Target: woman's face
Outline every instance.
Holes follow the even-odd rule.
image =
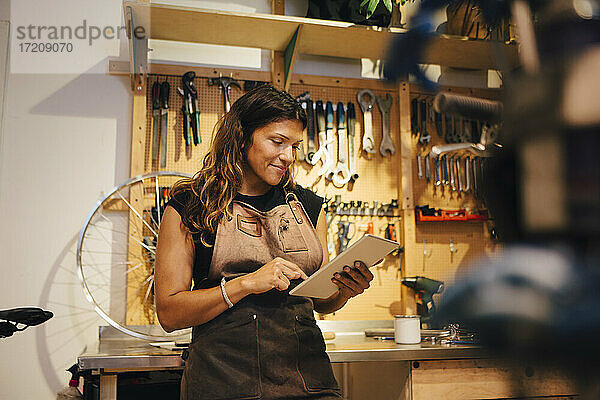
[[[301,122],[297,120],[284,120],[271,123],[263,127],[256,129],[252,135],[250,145],[247,152],[247,160],[248,168],[246,169],[244,178],[249,186],[260,186],[266,184],[273,186],[279,184],[289,166],[294,162],[296,150],[301,144],[303,136],[303,131]]]

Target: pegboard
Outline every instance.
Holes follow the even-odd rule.
[[[162,170],[194,173],[202,168],[202,159],[209,149],[214,127],[224,113],[224,106],[222,92],[218,86],[208,84],[208,79],[199,77],[194,78],[194,84],[198,93],[198,107],[200,111],[200,121],[201,143],[196,146],[192,142],[191,146],[186,146],[183,134],[183,119],[181,110],[183,103],[183,99],[176,88],[182,88],[181,76],[159,75],[149,74],[146,87],[147,100],[146,105],[146,135],[144,157],[144,172],[149,172]],[[170,83],[169,110],[167,128],[167,144],[166,167],[160,169],[158,161],[153,161],[151,153],[152,149],[152,86],[157,80],[162,83],[166,80]],[[230,98],[231,104],[244,93],[240,90],[234,87],[230,91]]]
[[[294,97],[308,90],[314,103],[318,100],[331,101],[335,106],[339,101],[345,105],[350,101],[354,103],[356,111],[356,121],[354,143],[354,149],[357,154],[356,165],[359,176],[355,183],[349,183],[341,188],[336,187],[323,177],[318,175],[321,163],[313,166],[306,162],[296,161],[295,180],[303,186],[328,199],[332,199],[337,195],[341,196],[341,201],[346,203],[353,201],[389,203],[399,196],[398,180],[399,168],[399,139],[398,94],[397,90],[373,90],[375,95],[385,97],[388,92],[393,100],[390,112],[390,129],[396,150],[395,154],[384,157],[378,152],[382,137],[382,115],[376,103],[372,111],[372,122],[376,153],[369,154],[361,150],[362,136],[364,129],[363,113],[358,104],[357,95],[361,88],[336,87],[292,84],[289,91]],[[388,319],[400,313],[400,256],[389,255],[380,266],[372,269],[375,277],[369,290],[357,297],[350,299],[347,305],[335,313],[320,317],[335,320],[369,320]],[[397,236],[401,231],[398,210],[395,211],[396,216],[338,216],[334,217],[328,230],[328,237],[333,243],[336,250],[332,256],[336,254],[339,247],[337,236],[337,223],[341,220],[352,222],[354,233],[349,245],[364,235],[368,222],[373,222],[374,234],[383,237],[388,223],[395,224]],[[337,131],[333,146],[337,156]]]
[[[417,254],[416,263],[405,266],[404,276],[422,276],[443,281],[448,285],[473,274],[471,266],[475,260],[483,256],[493,258],[497,257],[501,246],[490,238],[490,231],[494,221],[475,221],[471,222],[415,222],[415,250]],[[426,147],[419,144],[418,135],[412,135],[411,150],[413,166],[413,193],[415,205],[426,205],[430,207],[450,210],[457,209],[480,210],[486,208],[482,200],[473,194],[473,190],[467,193],[453,190],[444,185],[434,186],[435,164],[433,157],[430,161],[432,177],[431,181],[418,177],[417,154],[422,154],[422,171],[425,176],[425,155],[430,151],[432,146],[446,144],[444,137],[445,121],[441,124],[441,133],[433,120],[427,118],[427,129],[431,136],[431,141]],[[428,102],[433,99],[433,95],[411,90],[411,98]],[[474,93],[470,89],[457,90],[466,94],[480,97],[493,98],[489,93]],[[464,158],[461,158],[461,165],[464,169]],[[466,182],[463,168],[463,184]]]
[[[394,315],[413,311],[402,303],[400,278],[404,276],[425,276],[451,283],[460,277],[472,273],[465,268],[473,259],[483,254],[493,254],[497,247],[489,238],[488,223],[419,223],[401,220],[402,210],[397,209],[394,216],[335,216],[330,223],[328,235],[334,246],[333,257],[338,252],[337,223],[341,220],[352,222],[354,234],[350,244],[363,235],[368,222],[373,221],[375,235],[383,236],[388,223],[395,223],[397,239],[403,244],[402,224],[408,222],[415,225],[415,241],[410,248],[422,257],[411,257],[411,265],[402,265],[405,257],[389,255],[381,265],[372,269],[375,276],[370,289],[363,294],[350,300],[344,308],[323,318],[338,320],[366,320],[391,319]],[[368,154],[362,151],[363,115],[357,101],[358,87],[292,83],[289,92],[293,97],[309,90],[313,103],[318,100],[344,103],[354,102],[356,111],[356,134],[354,138],[354,148],[359,154],[357,161],[358,180],[339,189],[318,175],[321,163],[314,166],[302,161],[295,162],[294,177],[298,183],[329,199],[339,195],[342,202],[358,201],[388,203],[401,197],[399,183],[401,179],[399,100],[399,88],[371,88],[376,95],[390,94],[393,99],[390,118],[390,127],[396,150],[395,154],[382,157],[378,152],[382,137],[382,115],[376,103],[373,110],[373,130],[376,154]],[[182,98],[176,90],[182,85],[180,75],[148,75],[146,90],[146,125],[145,140],[139,142],[144,146],[144,171],[148,172],[160,169],[194,173],[201,168],[203,158],[209,148],[215,125],[224,112],[223,97],[219,86],[209,86],[207,78],[197,77],[194,81],[198,93],[202,144],[186,147],[183,134],[181,106]],[[168,80],[170,89],[166,168],[161,168],[151,158],[152,133],[152,85],[157,79],[161,82]],[[416,165],[417,137],[413,135],[411,142],[413,193],[415,204],[428,204],[432,207],[447,208],[481,207],[480,203],[470,195],[457,196],[453,193],[437,191],[431,185],[418,178]],[[244,92],[233,87],[230,92],[230,103],[235,102]],[[431,121],[432,142],[429,147],[442,141],[437,135]],[[415,92],[411,86],[411,96],[424,96],[428,94]],[[335,138],[334,149],[337,156],[337,134]],[[455,251],[450,252],[450,239]],[[316,134],[315,145],[317,149],[318,138]],[[305,152],[307,139],[305,131]]]
[[[166,75],[149,75],[146,88],[147,97],[146,108],[146,136],[144,154],[145,171],[167,170],[194,173],[201,168],[203,158],[209,148],[215,125],[224,112],[223,97],[219,86],[209,86],[207,78],[197,77],[194,82],[198,92],[202,141],[201,145],[186,147],[183,135],[181,106],[183,102],[176,89],[181,86],[181,77]],[[398,199],[398,153],[383,158],[378,151],[382,136],[382,126],[381,113],[375,104],[373,111],[373,132],[377,153],[368,155],[362,151],[357,161],[357,170],[360,176],[356,183],[337,188],[317,174],[321,164],[313,166],[305,162],[297,161],[294,168],[294,177],[299,184],[311,189],[321,196],[328,198],[340,195],[343,202],[355,200],[390,203],[392,199]],[[339,319],[387,319],[400,312],[399,264],[400,257],[390,256],[375,270],[375,278],[371,289],[364,294],[351,300],[344,308],[328,318]],[[158,160],[153,162],[151,154],[152,140],[152,84],[156,81],[168,80],[170,86],[166,168],[159,168]],[[346,104],[351,100],[355,105],[357,116],[355,142],[355,152],[361,149],[363,122],[362,112],[357,102],[357,93],[360,89],[293,84],[289,91],[293,97],[310,90],[312,100],[330,101],[335,105],[340,101]],[[388,223],[394,223],[400,233],[398,217],[353,217],[335,217],[330,225],[329,238],[334,240],[335,254],[338,247],[336,229],[339,218],[351,221],[355,232],[350,244],[363,235],[369,221],[373,222],[375,234],[382,236]],[[393,100],[390,114],[391,132],[398,149],[398,124],[397,91],[373,90],[376,95],[392,94]],[[244,93],[240,89],[232,88],[230,94],[231,104]],[[334,149],[337,156],[337,133]]]

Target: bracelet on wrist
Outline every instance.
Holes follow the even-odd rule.
[[[227,294],[225,289],[225,285],[226,281],[224,277],[223,277],[220,284],[221,288],[222,295],[224,299],[228,306],[228,308],[232,308],[234,305],[229,298]]]

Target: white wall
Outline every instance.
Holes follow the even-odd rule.
[[[67,383],[68,375],[64,370],[74,363],[77,356],[97,337],[97,325],[106,325],[92,310],[83,296],[76,274],[75,251],[77,235],[87,215],[103,193],[129,177],[131,114],[131,96],[128,78],[108,75],[103,73],[27,75],[10,73],[7,80],[4,123],[0,141],[0,246],[2,276],[0,295],[0,309],[24,306],[37,306],[53,311],[56,316],[42,326],[30,328],[0,342],[0,399],[55,399],[55,393]],[[326,70],[333,76],[361,77],[361,61],[302,56],[297,63],[295,72],[319,74]],[[252,12],[269,12],[270,0],[239,0],[228,3],[213,1],[178,1],[189,5]],[[214,49],[194,48],[164,49],[163,57],[184,59],[191,55],[197,60],[211,60],[217,57]],[[267,53],[250,49],[244,62],[251,67],[264,70],[269,68]],[[287,0],[286,12],[291,15],[306,15],[306,0]],[[239,58],[240,52],[234,49],[224,49],[217,54],[220,60]],[[0,20],[10,20],[9,0],[0,0]],[[107,70],[107,59],[92,68],[95,72]],[[158,51],[152,57],[162,58]]]
[[[7,80],[4,121],[0,153],[0,248],[2,275],[0,295],[0,309],[24,306],[38,306],[54,312],[55,316],[42,326],[30,328],[0,342],[0,399],[55,399],[57,391],[68,383],[68,375],[64,370],[74,363],[78,354],[97,336],[97,326],[103,324],[83,296],[75,271],[75,252],[76,238],[85,218],[102,193],[129,176],[131,106],[128,78],[95,73],[76,75],[50,74],[39,75],[10,73]],[[0,8],[0,20],[10,20],[8,1],[2,0]],[[93,69],[107,70],[107,65],[104,61]]]

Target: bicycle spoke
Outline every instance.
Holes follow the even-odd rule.
[[[127,200],[122,196],[120,192],[118,192],[118,194],[121,198],[128,206],[133,213],[141,220],[143,224],[147,226],[152,232],[155,236],[158,236],[157,232],[141,217],[137,210],[135,210]]]

